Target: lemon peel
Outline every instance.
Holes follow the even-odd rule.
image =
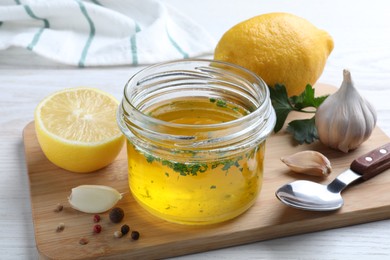
[[[313,85],[321,75],[328,57],[333,50],[334,44],[332,37],[325,31],[319,29],[308,21],[295,15],[287,13],[266,13],[268,14],[259,15],[237,24],[228,30],[220,39],[215,49],[214,55],[214,59],[233,63],[244,67],[254,72],[262,78],[271,88],[277,84],[281,84],[285,85],[289,96],[298,95],[304,90],[307,84]]]

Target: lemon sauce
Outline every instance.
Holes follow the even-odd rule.
[[[187,224],[209,224],[234,218],[248,209],[254,202],[261,188],[262,183],[264,148],[264,141],[255,147],[251,147],[233,156],[222,158],[210,156],[199,155],[197,149],[181,151],[173,144],[169,158],[164,158],[149,151],[143,151],[129,141],[127,145],[128,159],[129,185],[134,198],[147,210],[153,214],[172,222]],[[143,112],[149,116],[167,122],[190,125],[202,125],[219,124],[237,119],[251,113],[238,105],[220,99],[210,98],[195,98],[191,100],[177,100],[159,104]],[[192,134],[196,139],[198,133],[194,130]],[[189,134],[177,132],[176,134]]]
[[[117,123],[127,139],[128,169],[128,182],[133,198],[147,211],[158,218],[171,222],[190,225],[202,225],[222,222],[235,218],[247,210],[256,202],[262,186],[265,142],[275,126],[276,116],[271,101],[268,87],[263,80],[247,69],[233,64],[214,60],[186,59],[153,65],[133,75],[125,86],[123,98],[117,114]]]

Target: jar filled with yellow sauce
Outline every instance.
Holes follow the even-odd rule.
[[[168,221],[183,224],[197,225],[217,223],[231,219],[243,213],[255,203],[262,186],[265,143],[275,124],[275,114],[270,101],[268,87],[261,79],[251,72],[239,66],[219,61],[190,59],[159,64],[143,69],[132,77],[125,86],[123,99],[118,111],[118,123],[127,140],[128,168],[128,179],[131,192],[136,201],[151,214]]]

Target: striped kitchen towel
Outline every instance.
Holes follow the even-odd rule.
[[[13,46],[25,48],[45,57],[61,63],[82,67],[91,66],[123,65],[130,64],[137,65],[147,64],[211,54],[215,46],[215,42],[208,32],[187,17],[171,7],[156,0],[92,0],[88,1],[78,0],[0,0],[0,51]]]

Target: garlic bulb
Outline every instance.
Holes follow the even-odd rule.
[[[321,104],[316,113],[315,118],[315,122],[319,138],[322,143],[329,147],[340,150],[346,153],[356,148],[362,143],[369,138],[376,124],[377,117],[376,112],[371,104],[367,102],[364,98],[360,96],[358,92],[355,88],[352,81],[350,72],[344,69],[343,74],[344,78],[341,86],[338,91],[331,95]]]

